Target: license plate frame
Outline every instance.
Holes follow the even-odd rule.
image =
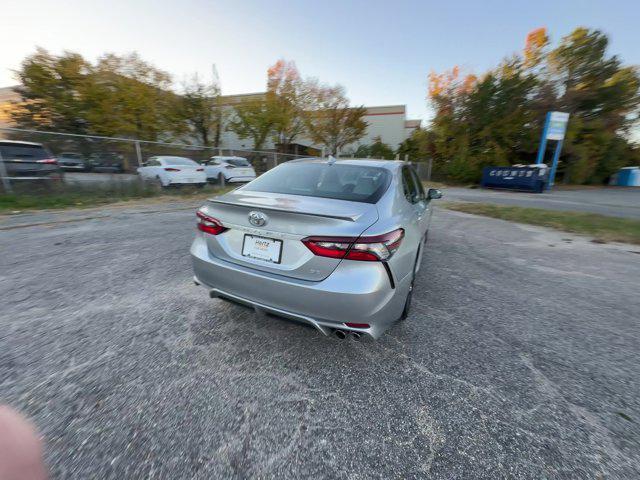
[[[244,234],[241,253],[243,257],[249,258],[275,264],[280,264],[282,259],[282,253],[283,241],[278,239],[256,235],[248,234]],[[248,237],[251,240],[261,239],[277,245],[277,259],[275,259],[273,255],[269,255],[267,258],[259,256],[253,255],[249,252],[246,251]]]

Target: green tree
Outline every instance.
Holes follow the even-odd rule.
[[[72,133],[87,133],[86,111],[90,108],[87,101],[87,92],[91,87],[91,65],[78,54],[65,51],[59,58],[39,47],[35,53],[25,59],[17,73],[20,84],[16,89],[22,100],[11,112],[13,121],[23,128],[34,128]]]
[[[223,121],[223,110],[220,98],[220,89],[217,83],[206,84],[200,80],[197,74],[192,76],[188,82],[184,84],[184,91],[181,98],[181,113],[188,127],[190,133],[195,136],[198,143],[207,146],[213,145],[218,147],[220,139],[220,134]]]
[[[244,139],[248,138],[252,140],[254,150],[261,150],[269,136],[273,133],[276,122],[276,114],[274,110],[273,103],[263,98],[251,98],[243,100],[235,107],[233,116],[228,126],[229,130],[237,134],[239,138]]]
[[[179,97],[171,91],[172,81],[169,74],[150,65],[135,54],[121,56],[106,54],[99,59],[92,73],[91,107],[87,113],[87,119],[93,133],[111,136],[118,135],[145,140],[170,140],[184,132],[184,125],[180,117],[180,104]]]
[[[305,124],[308,134],[314,142],[325,147],[328,154],[335,155],[344,147],[359,140],[365,134],[367,125],[363,118],[366,110],[363,106],[357,107],[350,106],[343,87],[339,86],[331,87],[316,84],[310,84],[309,92],[311,109],[305,111]]]
[[[395,155],[393,149],[388,145],[382,142],[381,138],[382,137],[378,136],[374,138],[374,142],[370,145],[360,145],[356,150],[354,155],[358,158],[389,159],[394,159]]]
[[[549,54],[549,71],[560,92],[556,102],[557,108],[571,113],[571,117],[562,170],[566,181],[577,183],[601,183],[621,167],[633,161],[633,152],[627,140],[632,123],[633,115],[638,109],[640,81],[636,67],[624,67],[618,57],[607,55],[608,39],[602,32],[580,27],[562,39],[558,47]]]
[[[12,113],[13,120],[21,127],[73,133],[131,137],[146,140],[167,139],[185,130],[179,118],[178,98],[171,90],[171,77],[142,60],[135,54],[120,56],[109,54],[102,56],[94,66],[78,54],[69,52],[56,57],[43,49],[37,49],[36,53],[26,58],[17,73],[21,86],[16,89],[23,99]]]

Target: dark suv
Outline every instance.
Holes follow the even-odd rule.
[[[63,177],[63,173],[52,153],[42,145],[37,143],[18,141],[0,140],[0,176],[6,176],[11,182],[18,181],[22,182],[27,181],[43,182],[62,181]]]
[[[115,153],[94,153],[89,156],[87,163],[87,169],[94,172],[117,173],[124,173],[125,170],[124,165],[124,159],[122,155]]]

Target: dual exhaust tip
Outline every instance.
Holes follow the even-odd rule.
[[[343,340],[349,336],[354,340],[358,340],[361,338],[361,334],[357,332],[353,331],[347,331],[339,329],[335,329],[337,330],[334,330],[334,335],[338,338],[342,340]]]

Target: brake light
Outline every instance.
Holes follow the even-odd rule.
[[[49,158],[45,159],[37,160],[36,163],[43,164],[57,164],[57,160],[54,158]]]
[[[198,218],[197,222],[197,228],[201,231],[213,235],[217,235],[222,233],[227,230],[219,220],[213,217],[209,216],[205,214],[200,211],[197,211],[196,214]]]
[[[318,256],[333,258],[363,261],[384,261],[389,259],[398,249],[404,236],[404,230],[401,228],[382,235],[363,237],[307,237],[302,240],[306,247]]]
[[[197,168],[196,171],[200,172],[204,171],[204,168]]]
[[[166,171],[171,172],[178,172],[181,170],[177,168],[168,167],[163,169]]]

